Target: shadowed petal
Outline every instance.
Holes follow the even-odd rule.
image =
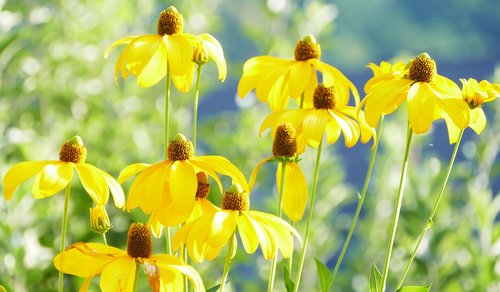
[[[100,288],[104,291],[133,291],[135,276],[136,264],[134,258],[128,256],[116,260],[110,263],[104,268],[100,278]]]
[[[46,165],[39,174],[35,177],[35,181],[32,188],[32,191],[35,198],[43,198],[51,196],[59,192],[70,183],[73,173],[73,163],[64,162],[60,161],[56,161]]]
[[[90,196],[94,202],[98,205],[104,205],[107,203],[109,196],[109,189],[106,180],[99,169],[89,164],[83,163],[76,163],[75,166],[83,186]]]

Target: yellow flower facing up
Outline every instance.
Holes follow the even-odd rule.
[[[273,156],[264,159],[256,165],[252,172],[249,184],[250,190],[254,186],[259,169],[267,162],[279,161],[276,174],[276,181],[279,193],[281,189],[282,173],[282,164],[285,163],[284,191],[283,192],[283,210],[288,217],[293,221],[297,221],[301,220],[304,214],[306,206],[308,194],[307,182],[303,173],[298,164],[296,133],[295,129],[292,124],[288,123],[278,125],[274,139],[273,146]]]
[[[305,143],[312,147],[317,147],[325,133],[327,140],[331,145],[339,139],[341,133],[343,133],[346,147],[353,147],[362,135],[362,142],[365,143],[372,137],[376,138],[374,129],[365,124],[363,120],[358,120],[358,109],[353,106],[348,106],[348,97],[337,92],[337,86],[328,87],[322,84],[316,88],[313,99],[314,108],[291,110],[277,111],[269,115],[261,124],[260,131],[261,132],[268,128],[273,128],[272,134],[274,136],[277,125],[287,122],[291,123],[298,132],[299,145]],[[303,139],[303,142],[299,141]]]
[[[130,36],[124,37],[114,42],[105,52],[105,59],[113,48],[119,45],[126,44],[125,48],[118,59],[115,68],[115,83],[120,72],[124,79],[128,77],[128,73],[137,76],[137,84],[142,87],[149,87],[154,85],[167,75],[167,69],[173,75],[185,75],[192,65],[193,47],[201,41],[195,36],[187,33],[183,33],[183,16],[171,5],[168,9],[161,12],[158,21],[158,30],[157,34],[148,34],[140,36]]]
[[[126,251],[99,243],[76,243],[70,246],[63,252],[58,254],[54,259],[54,264],[57,269],[64,273],[87,278],[79,291],[87,291],[92,278],[100,274],[100,289],[105,292],[127,291],[133,292],[137,263],[142,265],[149,282],[152,291],[182,291],[184,287],[184,276],[192,282],[195,291],[205,291],[204,285],[199,275],[194,268],[184,263],[178,258],[164,254],[152,255],[152,241],[150,232],[146,224],[135,223],[130,226],[128,233],[127,249]]]
[[[424,53],[419,56],[410,62],[406,69],[402,72],[389,72],[378,77],[379,81],[373,84],[373,88],[369,88],[367,96],[363,100],[360,106],[364,106],[365,118],[369,126],[376,127],[379,119],[382,115],[389,114],[396,110],[403,101],[408,100],[408,116],[409,122],[413,131],[418,134],[427,132],[430,128],[433,120],[442,118],[446,115],[450,117],[454,124],[461,129],[465,128],[469,123],[469,110],[467,105],[460,97],[460,90],[454,82],[440,75],[438,75],[435,62],[428,54]]]
[[[201,66],[207,63],[210,59],[214,60],[218,69],[218,79],[222,82],[226,79],[227,73],[227,67],[222,47],[218,41],[211,35],[207,33],[202,34],[197,36],[198,42],[194,48],[193,57],[188,69],[184,75],[176,75],[172,76],[173,81],[177,89],[183,92],[188,92],[192,84],[193,76],[195,69],[195,65]]]
[[[248,186],[245,178],[239,169],[223,156],[193,156],[193,145],[183,134],[177,134],[168,146],[167,160],[153,165],[141,163],[132,164],[124,169],[119,175],[118,182],[121,183],[139,172],[130,189],[127,204],[129,210],[139,207],[148,214],[162,206],[166,213],[158,217],[162,224],[169,226],[180,224],[188,218],[194,209],[198,184],[197,173],[204,172],[216,181],[221,191],[223,190],[222,185],[217,173],[231,177],[234,183],[240,184],[248,191]]]
[[[469,79],[460,79],[462,86],[462,99],[469,105],[470,111],[470,121],[468,126],[479,135],[484,129],[486,125],[486,117],[482,108],[483,104],[492,101],[497,97],[500,96],[500,84],[493,83],[483,80],[478,83],[476,79],[471,78]],[[450,117],[445,115],[444,118],[446,122],[449,135],[450,144],[456,143],[459,137],[460,129],[455,125]]]
[[[184,225],[175,235],[172,243],[174,250],[178,249],[181,245],[185,245],[191,258],[196,262],[202,262],[205,258],[211,259],[233,238],[237,230],[245,251],[250,254],[254,253],[260,244],[264,258],[273,259],[279,248],[284,258],[291,257],[293,250],[293,236],[297,237],[300,242],[300,236],[294,228],[279,217],[261,212],[249,210],[250,203],[248,194],[239,185],[232,185],[224,194],[222,201],[222,209],[205,214],[193,221]]]
[[[49,197],[59,192],[70,183],[73,175],[73,171],[76,170],[83,186],[96,205],[105,205],[108,201],[110,190],[117,208],[123,208],[125,204],[124,193],[120,186],[111,175],[85,162],[87,151],[80,136],[75,136],[63,144],[59,153],[59,160],[33,161],[22,162],[15,165],[7,171],[3,179],[4,191],[4,196],[6,200],[10,200],[13,194],[20,184],[31,177],[35,176],[35,180],[32,189],[32,193],[36,199]]]
[[[295,60],[286,60],[270,56],[262,56],[254,57],[246,61],[243,68],[243,74],[238,85],[238,96],[245,97],[251,90],[256,89],[256,95],[261,102],[268,102],[273,111],[283,110],[287,108],[290,96],[291,97],[299,100],[304,93],[304,108],[311,107],[313,94],[318,84],[317,70],[322,74],[322,81],[325,86],[329,87],[335,83],[339,96],[342,95],[347,99],[351,90],[357,105],[359,101],[359,95],[357,90],[353,84],[336,68],[320,61],[321,52],[320,47],[313,36],[309,35],[298,42],[295,51]]]

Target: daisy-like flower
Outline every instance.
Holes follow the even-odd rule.
[[[207,33],[204,33],[197,36],[198,42],[195,46],[192,61],[187,69],[186,73],[183,75],[173,75],[172,78],[176,88],[182,92],[188,92],[192,84],[193,76],[195,70],[195,66],[201,66],[207,63],[211,59],[215,61],[218,71],[218,79],[222,82],[226,79],[227,73],[227,67],[222,47],[218,41],[211,35]]]
[[[183,275],[192,282],[195,291],[205,291],[203,282],[195,269],[175,257],[164,254],[152,255],[152,240],[150,232],[146,224],[135,223],[130,226],[128,233],[127,249],[126,251],[99,243],[76,243],[70,246],[63,252],[58,254],[54,259],[54,265],[60,272],[86,278],[86,279],[79,291],[87,291],[92,278],[100,274],[100,290],[105,291],[134,291],[134,282],[138,264],[142,265],[147,276],[152,291],[182,291],[184,287]]]
[[[157,34],[148,34],[140,36],[130,36],[124,37],[114,42],[105,52],[105,59],[113,48],[119,45],[126,44],[125,48],[117,61],[115,68],[115,81],[116,83],[119,71],[123,78],[127,78],[129,73],[137,77],[137,84],[142,87],[149,87],[154,85],[167,75],[167,69],[173,75],[185,75],[192,65],[193,47],[199,42],[198,38],[191,34],[183,33],[183,16],[179,13],[175,7],[171,6],[168,9],[161,12],[158,21],[158,29]]]
[[[369,63],[368,67],[372,70],[374,77],[368,80],[364,88],[365,93],[369,93],[373,88],[377,84],[381,81],[394,79],[402,76],[406,65],[402,62],[397,62],[393,64],[386,61],[382,61],[379,66],[373,63]]]
[[[300,242],[300,237],[296,230],[284,220],[273,215],[261,212],[249,210],[250,205],[248,193],[239,185],[233,184],[224,194],[222,201],[222,208],[214,212],[207,213],[191,222],[184,225],[175,235],[172,244],[174,250],[178,249],[181,245],[185,245],[191,258],[196,262],[201,262],[206,258],[221,250],[234,236],[236,231],[238,231],[242,243],[246,252],[250,254],[254,253],[260,244],[264,258],[273,259],[279,248],[284,258],[291,257],[293,250],[293,236],[297,237]]]
[[[318,147],[323,136],[326,132],[327,141],[331,144],[335,143],[343,132],[344,136],[344,140],[347,147],[353,147],[362,135],[362,143],[368,142],[371,137],[375,137],[375,133],[374,129],[368,126],[362,121],[358,121],[358,109],[353,106],[348,106],[348,94],[347,96],[338,91],[336,86],[327,87],[324,85],[320,85],[315,89],[313,100],[314,108],[293,110],[277,111],[269,115],[261,124],[260,131],[261,132],[268,128],[272,127],[274,136],[276,126],[282,123],[287,122],[291,123],[299,133],[298,137],[300,145],[302,140],[311,147]]]
[[[352,91],[357,105],[359,101],[359,95],[357,90],[353,84],[336,68],[320,61],[321,52],[320,46],[311,34],[297,43],[295,50],[295,60],[286,60],[270,56],[262,56],[254,57],[246,61],[243,68],[243,74],[238,86],[238,96],[245,97],[251,90],[256,89],[256,95],[261,102],[268,102],[273,111],[286,109],[289,101],[289,97],[300,99],[304,93],[304,108],[312,106],[312,97],[315,89],[318,85],[317,71],[321,72],[323,84],[328,87],[335,83],[339,94],[349,97],[349,90]]]
[[[239,183],[248,191],[248,186],[245,178],[239,169],[223,156],[205,156],[193,157],[193,144],[183,134],[177,134],[168,146],[167,160],[152,165],[141,163],[132,164],[124,169],[119,175],[118,182],[122,183],[133,175],[140,173],[134,181],[130,189],[127,204],[128,211],[139,206],[147,214],[163,206],[164,214],[158,218],[162,224],[169,226],[180,224],[188,218],[194,209],[198,184],[197,173],[204,172],[214,179],[222,191],[222,184],[217,173],[231,177],[235,183]]]
[[[435,62],[428,54],[424,53],[413,60],[406,69],[398,74],[389,73],[383,77],[391,76],[390,77],[377,83],[373,88],[371,88],[361,104],[364,108],[367,123],[372,127],[376,126],[381,115],[389,114],[396,110],[403,101],[408,100],[408,116],[409,122],[413,131],[418,134],[428,132],[433,120],[441,118],[446,115],[450,117],[454,124],[461,129],[465,128],[469,123],[469,109],[466,103],[460,97],[461,95],[460,90],[454,82],[440,75],[438,75]]]
[[[281,189],[282,173],[282,165],[285,165],[284,189],[283,194],[283,209],[286,215],[293,221],[298,221],[302,219],[306,206],[308,194],[307,182],[303,173],[297,162],[299,159],[297,152],[296,130],[291,123],[284,123],[277,126],[273,144],[273,156],[266,158],[259,162],[252,172],[249,184],[251,190],[256,180],[257,174],[261,166],[268,162],[279,161],[276,174],[276,181],[279,193]]]
[[[500,84],[490,83],[486,80],[483,80],[478,83],[476,79],[470,78],[468,80],[460,79],[462,86],[462,97],[469,106],[470,110],[470,121],[468,126],[479,135],[484,129],[486,125],[486,117],[482,108],[483,104],[492,101],[497,97],[500,96]],[[449,116],[444,116],[448,129],[450,144],[456,143],[459,136],[460,130],[453,122]]]
[[[8,170],[3,179],[4,191],[4,196],[6,200],[10,200],[13,194],[19,185],[26,180],[36,175],[32,190],[33,195],[36,199],[49,197],[59,192],[71,182],[74,169],[78,173],[81,183],[96,205],[105,205],[108,201],[110,190],[116,207],[123,208],[125,203],[124,194],[120,186],[111,175],[85,162],[87,151],[80,136],[76,136],[64,142],[59,153],[59,160],[29,161],[18,163]]]

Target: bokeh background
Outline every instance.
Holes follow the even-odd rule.
[[[217,82],[215,65],[209,64],[203,68],[200,110],[199,154],[213,154],[226,156],[248,176],[257,162],[271,153],[271,139],[267,133],[259,138],[258,127],[269,111],[267,104],[259,104],[252,93],[244,99],[235,96],[244,61],[253,56],[268,54],[292,59],[295,43],[308,34],[314,34],[322,49],[322,59],[343,71],[361,91],[371,72],[365,66],[370,62],[401,59],[406,61],[425,50],[437,61],[439,73],[456,80],[470,77],[500,82],[500,2],[493,0],[446,0],[440,1],[352,0],[326,1],[256,0],[125,1],[107,0],[0,0],[0,177],[15,163],[27,160],[56,159],[61,143],[76,134],[82,137],[88,149],[88,162],[116,176],[127,165],[137,162],[155,163],[163,158],[163,84],[141,90],[132,78],[113,83],[114,65],[121,49],[114,50],[106,61],[102,54],[112,42],[121,37],[155,32],[158,12],[174,4],[184,16],[186,33],[210,32],[222,43],[230,75],[223,84]],[[467,129],[443,202],[405,283],[416,285],[433,284],[433,291],[500,291],[500,195],[500,164],[497,159],[500,146],[500,102],[485,105],[489,124],[479,137]],[[33,200],[29,182],[22,185],[9,203],[0,197],[0,283],[10,291],[52,291],[57,289],[57,273],[51,259],[58,252],[64,195],[60,194],[44,200]],[[382,267],[404,149],[406,109],[402,109],[385,119],[380,149],[361,220],[336,281],[335,291],[367,291],[371,263]],[[309,248],[302,285],[303,290],[317,291],[316,269],[312,257],[317,257],[332,269],[348,230],[370,157],[370,145],[359,145],[347,150],[341,142],[325,147]],[[444,123],[437,122],[430,133],[415,137],[410,159],[410,170],[389,278],[389,288],[399,279],[415,240],[425,224],[453,148],[448,143]],[[229,278],[234,291],[260,291],[266,288],[269,263],[258,254],[246,255],[240,247]],[[89,230],[88,211],[91,201],[75,178],[71,196],[68,242],[101,240]],[[274,181],[275,164],[263,167],[252,197],[252,208],[274,213],[277,197]],[[110,244],[124,249],[129,222],[147,222],[147,217],[138,210],[122,213],[109,202],[108,209],[114,227],[107,235]],[[191,137],[193,91],[183,94],[174,91],[171,101],[173,133],[181,132]],[[217,284],[222,273],[223,258],[195,266],[200,271],[207,287]],[[311,148],[304,156],[301,164],[311,182],[315,152]],[[76,291],[83,280],[67,275],[67,291]],[[282,279],[283,267],[280,263],[276,291],[285,291]],[[164,240],[155,240],[155,253],[164,253]],[[220,193],[214,187],[209,198],[220,202]],[[305,224],[301,222],[296,227],[303,234]],[[95,280],[91,289],[99,289]]]

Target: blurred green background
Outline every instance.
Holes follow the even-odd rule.
[[[122,49],[115,49],[106,61],[102,54],[113,41],[123,36],[155,33],[158,11],[174,4],[184,16],[186,33],[210,32],[219,40],[224,48],[229,71],[228,79],[222,85],[217,81],[215,65],[209,64],[203,68],[200,111],[199,155],[212,154],[226,156],[248,176],[257,162],[272,153],[269,134],[258,139],[258,127],[269,111],[267,105],[258,103],[252,93],[244,100],[235,96],[244,61],[253,56],[268,54],[292,59],[296,41],[312,32],[321,45],[323,60],[339,68],[362,90],[364,83],[371,75],[365,64],[400,58],[405,60],[426,50],[436,61],[439,73],[456,80],[470,77],[500,82],[500,12],[497,1],[480,0],[408,1],[384,0],[296,1],[284,0],[232,1],[214,0],[166,1],[66,0],[56,1],[0,0],[0,177],[15,163],[27,160],[56,159],[61,143],[77,133],[82,137],[88,149],[87,162],[116,175],[127,165],[137,162],[155,163],[163,158],[163,84],[141,90],[133,78],[113,83],[114,64]],[[500,104],[496,101],[485,106],[489,122],[480,137],[467,130],[443,202],[405,283],[416,285],[433,284],[433,291],[500,291],[500,195],[500,164],[497,159],[500,146]],[[31,180],[22,185],[9,203],[0,198],[0,283],[10,291],[52,291],[57,289],[57,273],[51,259],[58,251],[63,204],[63,194],[35,201],[30,194]],[[386,119],[374,173],[361,220],[336,281],[335,291],[367,291],[371,263],[383,266],[391,216],[396,193],[404,147],[406,109],[402,109]],[[340,143],[325,147],[311,237],[302,285],[303,290],[317,291],[316,269],[311,257],[316,256],[330,267],[334,265],[350,224],[370,155],[369,144],[347,149]],[[397,281],[433,203],[452,150],[443,123],[437,122],[429,134],[416,136],[411,156],[409,177],[389,277],[389,288]],[[266,288],[269,265],[259,254],[246,255],[241,246],[229,277],[234,291],[260,291]],[[100,242],[100,238],[89,230],[88,213],[91,201],[75,178],[72,190],[69,227],[67,242],[88,241]],[[274,184],[275,165],[267,165],[261,172],[252,200],[253,209],[274,212],[277,196]],[[192,104],[194,90],[184,95],[174,91],[171,101],[172,133],[181,132],[191,138]],[[146,222],[147,217],[138,210],[127,213],[118,210],[110,203],[107,208],[114,228],[107,234],[110,245],[125,248],[127,227],[132,221]],[[196,266],[208,287],[217,284],[222,273],[222,258]],[[311,181],[315,151],[309,150],[300,164]],[[82,280],[66,275],[67,291],[76,291]],[[276,291],[285,291],[280,263]],[[164,240],[155,240],[155,253],[164,253]],[[213,186],[210,198],[217,202],[221,196]],[[305,225],[302,221],[296,228],[303,234]],[[91,289],[98,290],[96,279]]]

